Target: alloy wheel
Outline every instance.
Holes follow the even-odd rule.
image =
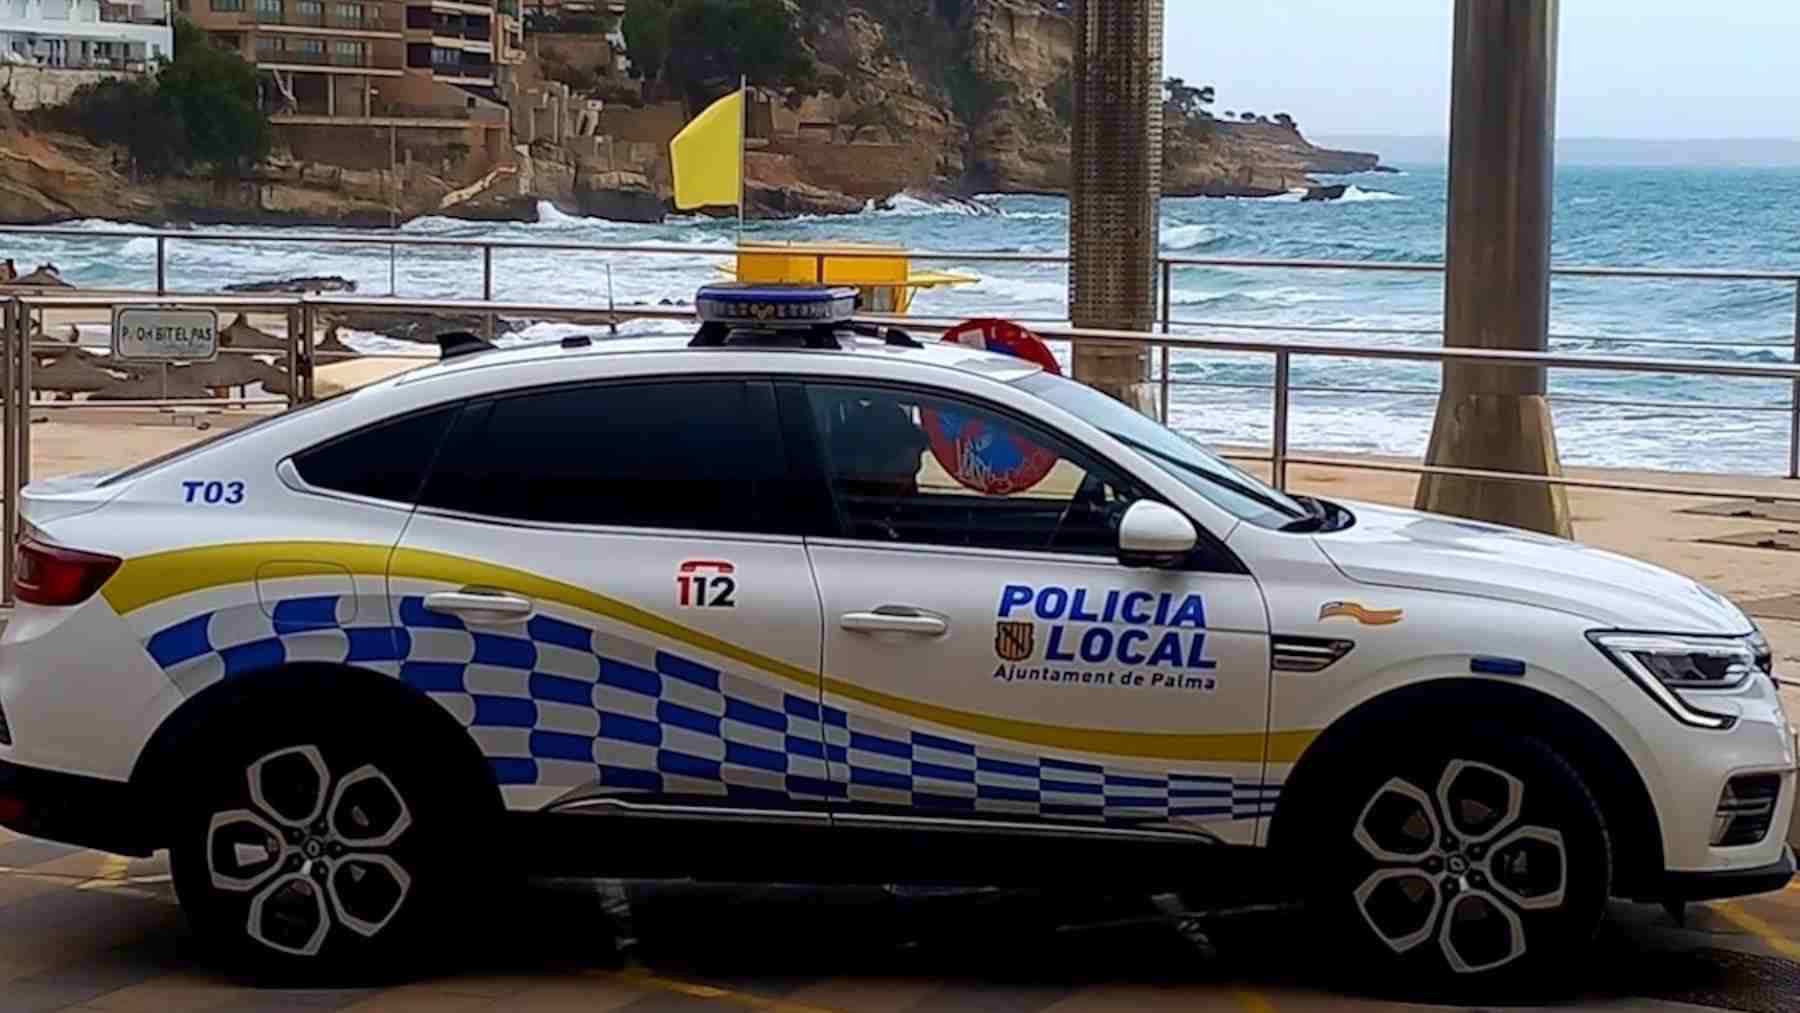
[[[317,746],[296,746],[267,754],[246,769],[249,806],[218,812],[210,820],[206,843],[207,869],[213,887],[224,892],[251,895],[245,929],[250,938],[280,953],[303,957],[317,956],[335,925],[373,939],[397,917],[412,889],[412,878],[392,851],[412,823],[412,815],[403,796],[389,778],[373,765],[363,765],[340,777],[334,776]]]
[[[1353,892],[1357,909],[1374,934],[1397,955],[1428,945],[1437,945],[1450,970],[1463,974],[1491,971],[1525,956],[1528,944],[1524,914],[1562,907],[1567,889],[1568,857],[1561,831],[1525,822],[1525,783],[1493,765],[1459,759],[1450,761],[1430,792],[1401,777],[1391,778],[1374,793],[1358,816],[1353,835],[1360,848],[1378,864]]]

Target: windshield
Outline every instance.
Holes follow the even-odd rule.
[[[1279,529],[1312,513],[1300,502],[1246,473],[1192,441],[1091,387],[1048,373],[1037,373],[1018,381],[1018,386],[1085,420],[1158,464],[1162,469],[1211,502],[1243,520],[1263,527]]]

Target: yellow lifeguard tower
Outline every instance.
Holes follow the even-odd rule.
[[[744,244],[737,260],[735,275],[738,282],[773,284],[820,284],[855,287],[861,295],[861,309],[868,312],[907,314],[917,290],[978,282],[978,277],[942,271],[914,271],[905,248],[881,244],[768,242]]]

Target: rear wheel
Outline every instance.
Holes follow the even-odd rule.
[[[303,713],[271,714],[267,721],[235,721],[232,730],[207,745],[207,760],[195,772],[171,851],[176,889],[197,931],[225,953],[233,968],[264,976],[313,981],[349,976],[386,977],[411,971],[425,933],[451,908],[452,881],[448,857],[455,840],[453,779],[425,767],[429,760],[370,723]]]
[[[1592,941],[1610,892],[1612,868],[1610,840],[1601,812],[1579,775],[1551,748],[1531,738],[1506,740],[1473,734],[1373,749],[1352,765],[1305,841],[1289,844],[1318,856],[1308,898],[1338,939],[1352,942],[1346,965],[1408,995],[1435,988],[1484,995],[1509,986],[1555,987],[1557,971]]]

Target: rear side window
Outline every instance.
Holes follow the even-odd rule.
[[[446,406],[382,422],[313,448],[293,457],[294,465],[303,480],[317,488],[412,505],[449,423],[461,406]]]
[[[769,505],[785,491],[788,469],[779,436],[772,389],[768,383],[732,381],[670,382],[566,386],[503,398],[469,409],[441,455],[420,503],[457,512],[525,522],[733,532],[784,533],[793,526]]]

